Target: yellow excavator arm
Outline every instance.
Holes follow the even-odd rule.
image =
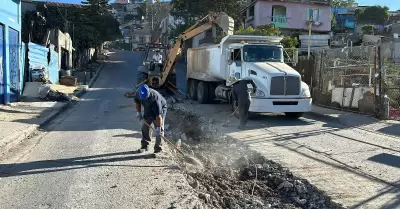
[[[176,42],[170,51],[167,58],[164,66],[163,67],[161,78],[159,78],[159,86],[163,85],[166,81],[169,74],[175,65],[179,50],[181,49],[182,45],[185,41],[198,35],[205,31],[209,30],[214,26],[219,26],[223,31],[227,35],[233,35],[233,29],[234,23],[233,19],[224,13],[214,13],[212,12],[192,26],[186,30],[177,38]],[[148,77],[150,83],[154,84],[151,77]]]

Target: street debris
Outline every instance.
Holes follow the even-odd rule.
[[[258,153],[249,149],[246,145],[231,138],[218,133],[214,128],[212,124],[214,122],[207,119],[198,117],[190,113],[183,108],[179,107],[175,108],[170,108],[166,123],[169,123],[169,129],[166,134],[173,136],[173,138],[181,141],[182,145],[182,150],[195,156],[204,165],[204,169],[199,169],[190,165],[180,162],[181,167],[185,171],[185,175],[189,184],[197,193],[199,198],[210,208],[296,208],[318,209],[333,208],[338,209],[343,207],[333,202],[314,186],[306,180],[295,177],[289,170],[274,162],[267,159]],[[177,154],[177,159],[180,159]]]
[[[72,98],[66,94],[52,89],[51,88],[49,85],[43,84],[45,85],[41,85],[38,89],[39,98],[44,99],[42,100],[57,101],[65,101],[72,102]]]

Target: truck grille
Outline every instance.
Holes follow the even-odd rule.
[[[286,76],[286,93],[285,90],[285,76],[277,76],[271,78],[271,82],[270,95],[299,95],[300,93],[300,82],[301,82],[299,77],[291,76]]]

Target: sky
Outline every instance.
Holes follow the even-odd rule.
[[[357,3],[362,6],[373,5],[377,5],[377,4],[381,5],[388,6],[390,10],[400,10],[400,0],[356,0]],[[79,3],[83,0],[47,0],[47,1],[52,2],[56,2],[73,3]],[[115,1],[113,0],[111,0],[110,3]],[[42,1],[44,0],[40,0]]]
[[[390,10],[400,10],[400,0],[356,0],[356,1],[360,6],[377,5],[385,6],[389,7]]]

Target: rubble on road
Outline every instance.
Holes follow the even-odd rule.
[[[166,134],[176,139],[181,139],[183,151],[193,155],[203,163],[205,169],[201,169],[179,162],[185,172],[189,185],[198,192],[198,196],[207,205],[212,208],[313,208],[317,209],[332,208],[344,208],[333,202],[314,186],[306,180],[295,177],[289,170],[251,150],[244,144],[226,136],[219,134],[213,127],[213,121],[208,119],[195,116],[182,107],[186,105],[179,105],[179,107],[169,108],[166,124],[170,124]]]

